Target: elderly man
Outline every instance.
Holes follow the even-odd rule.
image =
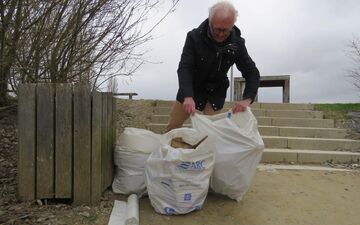
[[[178,73],[179,87],[174,105],[171,113],[167,131],[182,126],[185,120],[195,113],[195,110],[203,111],[204,114],[211,115],[218,113],[222,109],[225,102],[226,94],[229,84],[227,73],[230,67],[235,63],[238,69],[246,80],[246,86],[243,95],[243,100],[235,102],[232,108],[233,113],[242,112],[253,102],[257,94],[259,83],[259,72],[255,64],[249,55],[245,46],[245,41],[241,36],[241,31],[233,24],[236,22],[237,12],[233,5],[225,1],[221,1],[213,5],[209,10],[209,17],[196,28],[188,32],[178,68],[177,73]]]

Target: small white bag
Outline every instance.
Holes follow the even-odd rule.
[[[119,137],[117,140],[114,153],[115,175],[112,185],[113,192],[120,194],[136,194],[140,196],[146,192],[145,180],[144,173],[146,161],[152,152],[158,150],[160,147],[160,143],[161,135],[160,135],[148,130],[135,128],[125,128],[124,132]]]
[[[188,213],[195,210],[199,210],[202,206],[208,193],[209,183],[214,164],[214,145],[213,138],[209,136],[194,149],[184,148],[174,148],[170,145],[173,138],[181,137],[187,144],[194,145],[203,139],[206,135],[202,134],[191,128],[181,128],[170,131],[162,136],[162,147],[158,150],[153,152],[147,160],[145,172],[148,194],[152,205],[156,212],[167,215],[182,214]]]
[[[210,186],[213,191],[227,196],[238,201],[240,201],[250,185],[257,166],[261,158],[264,147],[263,141],[257,129],[257,121],[255,117],[248,106],[246,111],[233,114],[229,112],[211,116],[207,116],[196,114],[191,119],[193,128],[199,131],[216,137],[215,144],[216,144],[215,155],[215,165],[211,180]]]

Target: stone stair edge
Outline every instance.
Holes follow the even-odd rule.
[[[353,155],[360,156],[360,152],[344,151],[335,151],[312,149],[311,150],[307,149],[296,149],[278,148],[266,148],[265,147],[264,152],[275,152],[282,153],[280,152],[289,153],[297,152],[302,153],[310,153],[314,154],[318,153],[325,154],[329,154],[346,155],[350,154]]]
[[[357,170],[342,168],[332,167],[327,165],[311,164],[277,164],[263,163],[259,163],[258,167],[257,165],[257,170],[260,171],[270,172],[274,172],[278,170],[286,170],[307,171],[322,171],[341,172],[358,172]]]
[[[260,126],[260,128],[264,127],[265,128],[271,128],[288,129],[299,129],[316,130],[323,130],[325,131],[330,130],[334,130],[345,131],[348,129],[342,128],[331,128],[313,127],[301,127],[287,126],[269,125],[258,125],[258,129]],[[146,124],[149,126],[154,125],[161,126],[165,126],[168,124],[162,123],[151,123],[153,122]],[[189,126],[191,126],[191,124],[187,123],[183,124],[188,127]]]
[[[313,103],[289,103],[273,102],[254,102],[253,105],[264,104],[293,104],[310,105],[316,105]],[[170,100],[154,99],[147,99],[150,100],[159,102],[163,102],[167,103],[170,102],[174,102],[177,100]],[[232,103],[237,101],[230,101],[226,100],[225,103]]]
[[[286,129],[290,129],[309,130],[318,130],[329,131],[333,131],[346,132],[347,130],[348,129],[339,128],[313,127],[302,127],[288,126],[270,125],[258,125],[258,128],[272,128],[284,130]],[[165,126],[168,124],[166,123],[158,123],[150,122],[152,123],[148,123],[146,128],[148,128],[152,126]],[[191,127],[191,124],[189,123],[185,123],[184,122],[183,127]]]
[[[250,105],[250,109],[252,110],[256,110],[273,111],[288,111],[293,112],[291,111],[300,112],[324,112],[320,110],[304,109],[281,109],[265,108],[252,108]],[[163,108],[170,109],[173,107],[171,106],[154,106],[154,108]],[[224,108],[221,110],[230,110],[231,108],[226,109]]]
[[[360,140],[349,139],[343,138],[326,138],[320,137],[322,138],[306,137],[302,137],[284,136],[278,136],[262,135],[262,138],[269,139],[269,138],[274,139],[278,139],[297,140],[311,140],[332,141],[342,141],[358,143],[360,148]],[[167,124],[153,123],[149,123],[148,126],[149,127],[153,125],[156,126],[164,126]],[[281,129],[282,128],[288,128],[290,127],[271,126],[267,126],[270,127],[277,127]],[[192,125],[190,124],[184,124],[184,127],[188,127]],[[300,130],[301,129],[307,129],[307,127],[299,127]],[[312,127],[311,127],[310,129],[317,129]],[[321,129],[328,129],[326,128],[318,128]],[[337,128],[331,128],[334,129],[339,129]],[[294,127],[297,128],[299,128],[298,127]]]
[[[282,120],[298,120],[298,121],[302,120],[325,121],[333,121],[333,119],[314,118],[306,118],[290,117],[276,117],[260,116],[255,117],[258,119],[267,119],[271,118],[269,119]],[[171,115],[161,115],[156,114],[152,115],[152,117],[168,117]]]
[[[347,151],[335,151],[313,150],[289,149],[270,149],[266,148],[262,154],[261,163],[286,163],[311,164],[336,163],[337,164],[359,163],[360,159],[360,153],[353,152]]]
[[[262,138],[269,138],[284,139],[301,140],[303,139],[308,140],[314,140],[331,141],[335,140],[338,141],[347,141],[356,143],[357,141],[360,144],[360,140],[349,139],[333,138],[320,138],[302,137],[294,137],[288,136],[290,137],[284,136],[275,136],[263,135]],[[358,146],[360,147],[360,145]]]
[[[251,105],[255,108],[267,108],[271,106],[285,107],[290,106],[299,107],[303,107],[310,110],[313,110],[315,104],[309,103],[280,103],[260,102],[256,102]],[[174,100],[153,100],[155,101],[158,103],[160,103],[156,105],[159,106],[159,104],[171,104],[175,102]],[[226,100],[225,105],[228,105],[234,103],[234,101],[231,102]]]

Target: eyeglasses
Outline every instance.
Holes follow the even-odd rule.
[[[230,33],[232,29],[233,28],[228,29],[224,28],[215,28],[211,26],[210,27],[210,28],[214,34],[218,34],[223,33],[226,35],[230,34]]]

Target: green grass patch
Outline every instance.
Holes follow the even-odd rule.
[[[315,104],[314,106],[315,110],[322,111],[324,112],[324,118],[331,119],[346,119],[346,114],[349,112],[356,111],[360,111],[360,103],[337,103],[333,104]]]

